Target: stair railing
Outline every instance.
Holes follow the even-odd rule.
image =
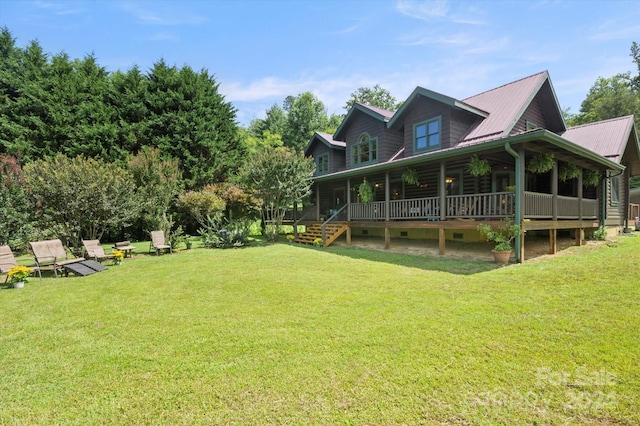
[[[298,228],[298,224],[310,213],[308,212],[294,222],[293,227],[294,236],[297,238],[298,234],[297,230]]]
[[[345,204],[339,209],[331,216],[325,221],[323,223],[321,227],[322,237],[322,243],[323,247],[325,246],[326,242],[326,225],[333,220],[347,207],[348,207],[348,204]]]

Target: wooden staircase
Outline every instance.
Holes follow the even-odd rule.
[[[317,238],[322,238],[322,222],[314,222],[311,224],[306,226],[306,230],[304,233],[300,233],[294,241],[296,243],[312,245]],[[347,230],[347,224],[345,223],[335,222],[337,223],[329,223],[325,225],[326,239],[323,246],[325,247],[331,244]]]

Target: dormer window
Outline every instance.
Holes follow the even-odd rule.
[[[316,157],[316,174],[319,175],[325,174],[329,172],[329,155],[328,153],[324,153],[317,156]]]
[[[427,151],[440,148],[441,144],[441,121],[440,117],[414,124],[414,149],[416,152],[423,151]]]
[[[368,133],[364,133],[359,136],[356,144],[352,145],[351,150],[351,157],[352,165],[362,165],[375,162],[377,161],[377,138],[371,138]]]

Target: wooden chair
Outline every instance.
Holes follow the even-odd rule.
[[[8,245],[3,245],[5,246],[0,246],[0,273],[7,274],[5,280],[5,284],[9,279],[8,272],[11,268],[18,265],[16,260],[11,249]],[[37,267],[30,266],[34,273],[38,271]]]
[[[82,240],[85,251],[87,257],[96,261],[100,261],[114,258],[113,254],[106,254],[102,246],[101,245],[99,240]]]
[[[159,255],[161,250],[168,250],[172,254],[172,247],[166,243],[164,234],[163,230],[151,231],[151,240],[150,247],[149,251],[155,250],[157,255]]]
[[[51,240],[31,242],[29,244],[33,253],[40,277],[41,279],[41,270],[51,270],[54,272],[54,276],[57,277],[59,272],[63,272],[65,265],[82,262],[86,259],[82,258],[68,258],[67,252],[59,239]]]

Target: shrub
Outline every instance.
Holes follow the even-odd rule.
[[[592,239],[595,241],[603,241],[605,240],[607,236],[607,232],[605,226],[601,226],[592,232]]]
[[[251,220],[245,219],[233,221],[226,221],[221,213],[211,216],[207,216],[207,221],[199,231],[203,246],[209,248],[221,248],[240,247],[246,245],[249,241],[249,235],[252,224]]]

